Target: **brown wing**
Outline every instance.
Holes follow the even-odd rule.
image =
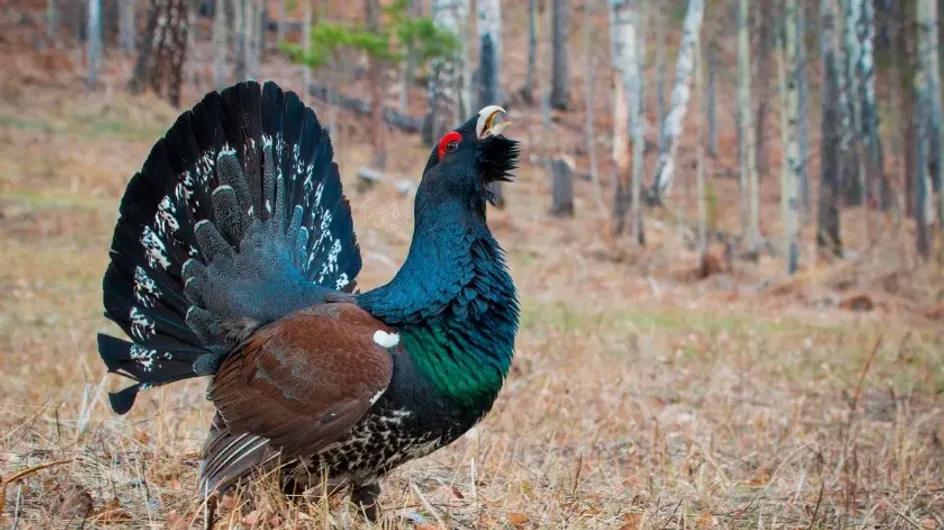
[[[364,415],[374,398],[386,389],[392,377],[393,362],[389,352],[374,341],[374,334],[379,330],[390,332],[394,331],[353,304],[326,304],[301,311],[258,330],[225,360],[210,385],[208,393],[225,423],[226,443],[218,437],[215,443],[209,444],[204,455],[204,478],[215,475],[236,479],[225,468],[235,463],[262,462],[280,453],[283,458],[311,455],[340,438]],[[243,446],[255,455],[240,454],[236,450]]]

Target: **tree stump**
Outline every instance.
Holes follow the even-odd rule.
[[[574,162],[568,157],[558,156],[552,160],[550,165],[552,185],[552,201],[551,214],[560,217],[574,217],[573,188]]]

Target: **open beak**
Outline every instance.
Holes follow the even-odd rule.
[[[510,122],[504,121],[502,117],[506,112],[502,107],[495,105],[490,105],[479,111],[476,127],[477,138],[481,140],[501,134],[504,128],[508,126]]]

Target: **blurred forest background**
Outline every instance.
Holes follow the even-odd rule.
[[[100,284],[121,192],[159,136],[207,92],[246,79],[273,80],[299,94],[329,128],[365,259],[360,286],[381,285],[400,267],[411,237],[412,197],[433,142],[487,104],[503,104],[524,157],[515,183],[505,185],[488,221],[506,250],[524,304],[514,371],[492,416],[456,444],[394,474],[381,501],[399,515],[384,528],[944,528],[944,135],[941,81],[944,3],[936,0],[148,0],[4,0],[0,11],[0,438],[0,524],[23,528],[118,524],[135,528],[186,528],[199,514],[192,497],[199,445],[210,416],[198,384],[150,391],[130,417],[114,417],[102,396],[110,384],[95,353],[94,332],[111,330],[101,315]],[[229,507],[231,528],[316,528],[347,524],[338,510],[289,504],[264,494],[255,503]]]

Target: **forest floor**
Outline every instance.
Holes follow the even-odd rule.
[[[512,373],[492,413],[473,431],[449,447],[394,472],[384,482],[382,528],[919,528],[944,528],[944,311],[940,267],[915,264],[908,227],[883,220],[875,243],[867,246],[860,211],[843,213],[850,258],[832,265],[811,258],[811,245],[804,244],[803,272],[785,280],[780,258],[764,254],[758,263],[736,261],[701,279],[688,232],[660,210],[647,217],[649,244],[644,250],[609,236],[609,217],[592,203],[589,183],[578,182],[575,219],[557,219],[547,214],[550,191],[543,168],[526,163],[506,191],[509,209],[490,214],[490,222],[508,257],[522,300],[522,321]],[[0,93],[0,479],[39,465],[53,465],[11,482],[0,499],[1,528],[184,528],[201,523],[195,488],[199,449],[212,411],[203,396],[203,381],[145,392],[128,416],[113,415],[104,394],[123,384],[106,374],[95,350],[96,332],[121,333],[102,317],[100,284],[121,192],[153,144],[179,112],[152,96],[129,97],[108,76],[127,71],[127,63],[110,63],[105,88],[90,94],[83,89],[68,53],[28,51],[0,37],[0,52],[8,63]],[[352,132],[342,133],[338,157],[364,255],[363,289],[390,279],[406,255],[412,228],[412,200],[386,181],[364,193],[355,192],[355,171],[370,155],[363,122],[342,114]],[[263,484],[223,506],[221,528],[371,528],[336,504],[288,504]],[[736,232],[737,182],[717,176],[732,159],[729,128],[721,129],[722,156],[708,173],[718,193],[718,226]],[[390,168],[417,179],[429,152],[415,136],[392,134]],[[524,108],[512,115],[527,140],[524,153],[538,150],[539,112]],[[765,233],[776,235],[780,201],[772,178],[764,191]],[[565,132],[582,122],[582,111],[562,115],[554,126]],[[276,63],[265,74],[290,86],[298,80]],[[676,211],[693,211],[683,189],[669,201]],[[692,178],[691,165],[682,163],[679,182]],[[558,135],[580,146],[580,132]]]

